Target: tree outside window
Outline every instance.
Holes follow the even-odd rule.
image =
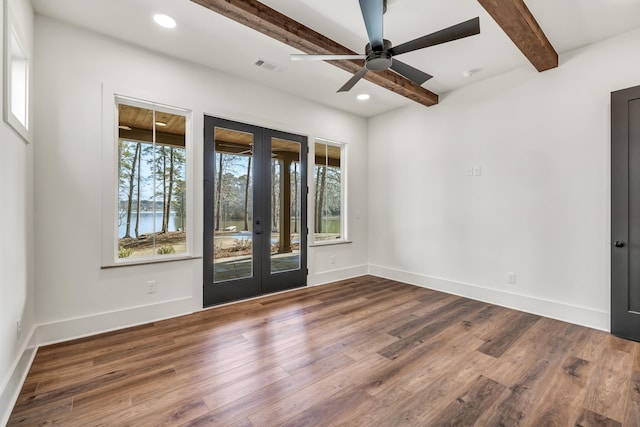
[[[186,215],[186,116],[120,103],[118,107],[118,236],[117,258],[127,258],[174,255],[187,253],[186,229],[188,225]]]
[[[314,242],[327,242],[345,239],[343,217],[344,208],[343,179],[344,162],[343,155],[344,145],[322,141],[315,141],[315,162],[314,173],[315,195],[314,226]]]

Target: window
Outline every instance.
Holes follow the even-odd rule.
[[[344,157],[345,145],[338,143],[321,140],[316,140],[315,145],[315,156],[314,179],[315,188],[314,233],[314,242],[319,243],[326,243],[346,240],[346,230],[344,218],[345,210],[344,192],[345,184],[344,175],[345,165]]]
[[[121,262],[131,261],[139,258],[160,257],[165,259],[173,256],[188,254],[187,235],[188,224],[187,219],[187,152],[189,116],[186,111],[117,97],[117,155],[118,163],[117,244],[116,257]]]
[[[29,62],[25,43],[26,41],[21,35],[12,16],[12,12],[9,8],[9,3],[5,2],[6,7],[5,10],[6,17],[4,38],[5,42],[4,50],[5,54],[4,61],[5,66],[4,71],[5,82],[4,83],[5,93],[4,102],[4,120],[19,134],[28,142],[30,138],[29,109]]]

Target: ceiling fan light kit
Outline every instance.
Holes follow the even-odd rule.
[[[433,77],[432,76],[394,58],[395,56],[479,34],[480,28],[478,17],[427,35],[394,47],[390,41],[383,38],[383,16],[386,11],[387,0],[359,0],[361,10],[370,43],[365,46],[365,55],[312,55],[296,54],[291,56],[291,60],[343,60],[364,59],[366,64],[350,78],[337,92],[347,92],[370,71],[379,72],[389,69],[418,85],[421,85]]]

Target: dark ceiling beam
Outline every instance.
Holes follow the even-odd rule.
[[[558,55],[534,17],[526,5],[523,0],[477,0],[529,60],[539,72],[558,67]]]
[[[338,54],[353,55],[358,53],[351,50],[256,0],[192,0],[193,2],[262,33],[305,53],[312,54]],[[380,86],[426,106],[431,106],[438,103],[438,95],[391,71],[387,70],[382,72],[369,72],[364,78]],[[339,68],[354,74],[363,67],[364,61],[352,60],[354,61],[327,61]]]

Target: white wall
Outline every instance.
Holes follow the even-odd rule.
[[[2,121],[0,121],[0,198],[1,202],[0,217],[0,425],[4,425],[5,418],[13,403],[22,381],[30,356],[33,352],[25,351],[34,328],[33,255],[33,146],[26,144],[21,137]],[[10,2],[16,24],[22,28],[26,39],[26,49],[31,51],[33,40],[33,12],[28,0],[17,0]],[[0,10],[0,33],[4,41],[4,25],[3,12]],[[22,322],[22,334],[17,338],[17,320]]]
[[[560,56],[560,68],[539,74],[530,66],[478,83],[445,96],[440,105],[427,109],[414,105],[376,117],[370,121],[369,176],[369,232],[371,272],[602,329],[609,330],[610,124],[610,92],[640,84],[638,49],[640,30]],[[465,177],[465,167],[481,165],[481,176]],[[506,272],[516,272],[516,285],[506,284]]]
[[[195,213],[193,220],[196,256],[202,253],[202,200],[202,134],[204,113],[301,134],[346,142],[352,159],[366,159],[367,123],[365,119],[341,112],[208,69],[115,41],[41,16],[36,16],[36,120],[38,124],[35,159],[36,207],[35,221],[38,245],[36,249],[37,317],[40,342],[50,342],[174,315],[202,308],[202,259],[140,266],[101,269],[101,223],[111,219],[102,217],[103,196],[100,190],[104,177],[100,175],[102,144],[107,143],[102,136],[101,85],[122,94],[193,110],[195,159],[194,177]],[[367,257],[367,219],[349,218],[353,244],[309,249],[310,285],[366,273]],[[367,193],[356,189],[366,188],[367,169],[365,162],[355,160],[349,163],[350,211],[366,211]],[[145,291],[147,280],[157,280],[158,293],[149,295]],[[336,264],[330,264],[330,255],[336,255]]]

